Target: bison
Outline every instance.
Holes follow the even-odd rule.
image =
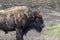
[[[35,29],[39,32],[41,32],[41,31],[44,26],[44,22],[42,16],[39,14],[40,12],[36,10],[28,10],[30,9],[26,6],[16,6],[14,7],[8,8],[4,10],[0,10],[0,30],[2,30],[6,33],[8,33],[10,31],[16,31],[16,40],[23,40],[23,35],[27,33],[29,30],[34,28]]]

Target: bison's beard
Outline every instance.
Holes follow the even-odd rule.
[[[25,29],[24,30],[24,34],[26,34],[29,30],[34,29],[38,32],[41,32],[44,26],[44,24],[43,19],[39,20],[40,19],[36,20],[37,19],[33,20],[30,20],[27,24]]]

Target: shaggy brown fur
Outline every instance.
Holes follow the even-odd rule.
[[[20,22],[22,18],[22,16],[26,15],[28,18],[28,8],[25,6],[20,6],[22,7],[18,6],[17,6],[3,10],[0,11],[0,15],[1,13],[7,16],[5,17],[6,21],[5,19],[6,22],[9,21],[11,15],[12,16],[13,15],[16,23],[17,20]]]
[[[26,27],[24,27],[26,24],[28,20],[27,21],[28,17],[28,8],[25,6],[17,6],[13,7],[3,10],[0,11],[0,29],[1,29],[7,33],[9,31],[15,30],[16,29],[17,34],[16,32],[17,36],[17,40],[22,40],[24,39],[19,37],[22,35],[23,35],[23,32],[20,32]],[[20,36],[18,36],[19,34]]]
[[[15,31],[16,29],[16,40],[23,40],[23,35],[27,33],[28,30],[29,32],[29,29],[33,28],[40,32],[41,32],[42,28],[44,25],[43,19],[41,15],[39,14],[40,12],[36,10],[31,10],[29,11],[28,7],[24,6],[17,6],[13,7],[3,10],[0,11],[0,29],[6,32],[5,33],[9,32],[7,31]]]

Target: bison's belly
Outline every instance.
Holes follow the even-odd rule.
[[[0,23],[0,29],[6,31],[11,31],[15,29],[15,27],[13,26],[7,25],[3,23]]]

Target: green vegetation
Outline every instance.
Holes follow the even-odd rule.
[[[60,37],[60,24],[56,24],[56,25],[49,27],[45,27],[42,33],[45,35],[52,36],[56,36]]]

